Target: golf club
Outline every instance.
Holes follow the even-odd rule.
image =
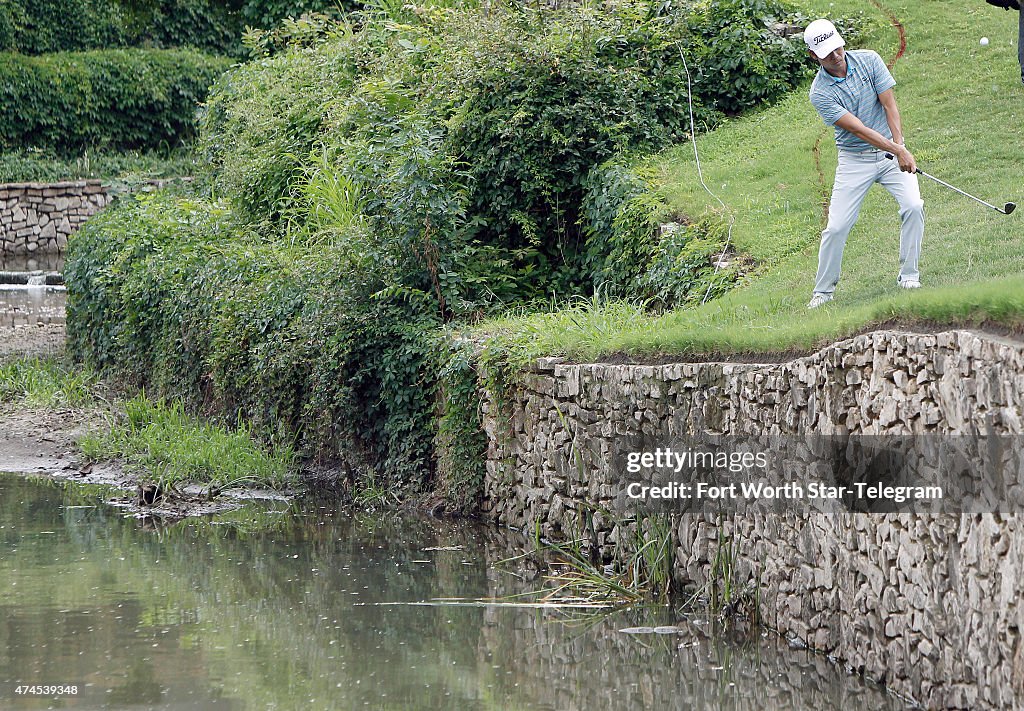
[[[918,168],[916,172],[952,190],[976,201],[1003,214],[1008,215],[1012,213],[1016,208],[1016,204],[1008,201],[1002,209],[989,203],[923,171]],[[894,159],[894,155],[890,153],[885,153],[885,157],[891,160]]]

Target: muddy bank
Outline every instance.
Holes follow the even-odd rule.
[[[116,487],[124,493],[108,502],[140,518],[158,518],[171,521],[191,516],[209,515],[237,509],[254,500],[291,500],[277,492],[251,489],[231,489],[222,491],[198,485],[182,486],[169,491],[155,491],[150,482],[125,469],[120,462],[88,462],[82,456],[76,442],[83,434],[108,427],[99,411],[73,408],[25,408],[9,403],[0,403],[0,471]],[[0,321],[0,365],[22,357],[59,357],[63,355],[66,333],[62,317],[58,322],[5,326]]]
[[[222,491],[199,485],[187,485],[154,494],[153,484],[124,469],[120,462],[87,462],[75,443],[80,436],[107,426],[98,412],[70,408],[58,409],[26,409],[7,404],[0,406],[0,472],[47,477],[57,480],[112,486],[124,492],[107,502],[122,508],[139,518],[155,518],[172,521],[191,516],[211,515],[237,509],[253,501],[291,501],[291,496],[268,490],[235,488]]]
[[[63,351],[65,339],[65,326],[62,322],[61,323],[35,324],[19,325],[12,327],[0,327],[0,363],[22,357],[54,356],[59,354]]]

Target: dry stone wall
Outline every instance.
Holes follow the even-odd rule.
[[[50,184],[26,183],[0,184],[0,253],[15,255],[42,253],[63,253],[69,236],[88,218],[108,205],[111,199],[99,180],[67,182]]]
[[[637,539],[636,522],[608,515],[624,487],[623,473],[611,466],[624,442],[638,435],[653,439],[689,433],[804,433],[874,435],[879,433],[1024,436],[1024,343],[967,331],[921,334],[883,331],[848,339],[807,357],[780,364],[571,365],[543,358],[515,392],[497,399],[484,392],[484,423],[489,445],[484,510],[492,520],[557,539],[585,537],[607,558],[627,552]],[[1024,520],[1013,514],[820,514],[796,506],[780,513],[678,514],[670,518],[675,581],[699,588],[712,584],[716,550],[726,541],[736,556],[733,586],[753,591],[763,621],[790,639],[824,653],[930,708],[1018,708],[1024,706]]]

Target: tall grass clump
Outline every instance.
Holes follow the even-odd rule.
[[[94,402],[98,393],[99,378],[93,370],[76,366],[62,359],[50,358],[22,358],[6,363],[0,363],[0,402],[11,402],[30,407],[83,407]]]
[[[241,422],[236,430],[228,430],[199,422],[195,417],[187,415],[180,404],[161,404],[140,395],[124,403],[124,414],[114,419],[109,433],[89,434],[78,441],[83,454],[93,460],[118,458],[124,461],[127,470],[143,472],[147,478],[156,479],[165,488],[181,482],[198,482],[223,488],[244,483],[282,488],[294,479],[295,453],[286,446],[279,445],[267,453],[254,442],[247,425]]]
[[[597,606],[606,606],[635,603],[645,600],[667,601],[672,585],[672,557],[674,553],[670,517],[662,515],[652,515],[617,522],[621,529],[634,530],[633,540],[622,543],[611,565],[602,565],[595,558],[596,551],[586,549],[585,539],[574,539],[564,543],[537,543],[538,548],[553,557],[552,570],[546,579],[553,586],[545,590],[543,600],[554,605],[561,603],[581,603]]]

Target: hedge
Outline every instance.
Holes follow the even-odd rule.
[[[189,47],[238,56],[245,54],[240,40],[246,26],[274,29],[285,17],[297,17],[307,12],[337,13],[339,7],[352,10],[356,3],[333,0],[0,0],[0,50],[36,55],[58,52],[131,47],[168,48]]]
[[[196,131],[196,110],[215,78],[228,68],[230,60],[189,50],[154,50],[126,49],[57,54],[40,57],[31,57],[14,54],[0,54],[0,150],[34,147],[61,153],[69,153],[96,146],[118,149],[147,149],[171,146],[191,139]]]

